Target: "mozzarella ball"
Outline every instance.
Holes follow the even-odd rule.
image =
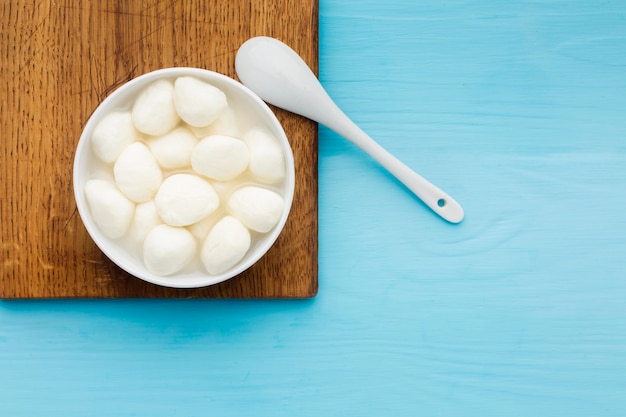
[[[251,241],[250,231],[237,219],[230,216],[226,216],[217,223],[212,229],[206,239],[201,249],[201,259],[206,269],[210,274],[215,275],[225,272],[237,264],[245,255],[250,247]]]
[[[136,205],[133,218],[128,233],[129,237],[135,242],[142,242],[150,231],[156,226],[163,223],[157,212],[155,202],[152,200]]]
[[[245,171],[248,165],[249,159],[248,146],[241,140],[233,137],[221,135],[212,135],[201,140],[194,149],[191,155],[191,164],[193,169],[197,172],[210,178],[220,181],[227,181],[236,177]]]
[[[204,240],[210,231],[219,219],[217,215],[209,215],[200,221],[191,225],[187,226],[187,228],[198,241],[204,241]]]
[[[198,222],[215,211],[219,205],[219,197],[211,185],[205,180],[193,174],[176,174],[169,177],[164,180],[156,195],[155,200],[156,208],[159,215],[166,224],[173,226],[186,226]]]
[[[149,147],[158,163],[163,169],[181,169],[190,167],[191,161],[191,153],[198,141],[194,134],[185,126],[180,126],[162,136],[150,138],[147,142]]]
[[[153,198],[163,179],[161,170],[152,154],[146,145],[140,142],[135,142],[127,147],[118,158],[113,167],[114,175],[117,186],[130,200],[138,203],[147,201]]]
[[[267,232],[273,228],[279,221],[283,213],[285,203],[282,197],[274,191],[259,187],[253,186],[246,186],[235,191],[231,196],[228,202],[228,209],[231,215],[237,218],[247,227],[255,231],[263,233]]]
[[[191,76],[184,76],[176,79],[174,84],[173,97],[173,103],[177,113],[183,121],[192,126],[199,127],[206,126],[212,123],[228,105],[226,96],[221,90],[214,86]]]
[[[218,194],[218,195],[223,196],[230,194],[230,193],[234,188],[234,184],[238,183],[236,179],[233,181],[224,182],[218,181],[211,181],[211,183],[214,189]]]
[[[135,204],[128,199],[118,190],[114,184],[108,181],[99,179],[88,180],[85,186],[85,196],[91,212],[94,221],[102,233],[106,236],[112,239],[116,239],[122,237],[126,232],[132,220],[135,207]]]
[[[216,120],[207,126],[199,127],[189,126],[190,130],[195,134],[197,138],[201,139],[208,136],[217,134],[237,137],[241,134],[235,113],[231,107],[228,107],[222,111]]]
[[[145,88],[138,96],[132,108],[132,120],[137,130],[148,135],[158,136],[163,135],[171,130],[179,123],[180,119],[174,107],[173,100],[173,94],[174,86],[172,82],[168,80],[163,79],[154,82]]]
[[[285,159],[282,150],[277,141],[269,132],[258,128],[250,131],[244,137],[249,149],[249,171],[261,182],[269,184],[274,184],[283,180],[285,176]]]
[[[148,233],[144,241],[143,248],[143,252],[144,262],[148,270],[154,274],[166,276],[178,272],[190,263],[192,259],[196,256],[197,246],[196,240],[189,231],[184,228],[170,226],[161,224],[155,227]]]
[[[107,163],[113,163],[127,146],[134,142],[137,136],[137,132],[133,124],[130,112],[112,112],[103,117],[93,130],[91,139],[92,149],[98,158]]]

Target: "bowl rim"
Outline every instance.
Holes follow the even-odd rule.
[[[76,205],[82,222],[91,238],[105,256],[124,271],[141,280],[164,287],[187,289],[205,287],[217,284],[238,276],[259,261],[275,243],[282,231],[290,214],[295,190],[295,164],[292,148],[282,125],[270,107],[250,89],[233,78],[211,70],[192,67],[171,67],[159,69],[142,74],[122,84],[101,101],[89,117],[81,133],[74,155],[72,182]],[[175,78],[181,76],[196,76],[208,82],[216,82],[243,93],[259,111],[263,115],[263,119],[271,122],[271,130],[278,138],[285,158],[286,172],[283,197],[285,204],[285,208],[279,221],[270,232],[266,233],[254,248],[253,252],[249,253],[234,267],[222,274],[212,275],[205,271],[192,274],[162,276],[149,272],[139,257],[136,262],[129,262],[130,257],[120,258],[118,254],[120,250],[125,251],[115,240],[107,237],[100,231],[93,220],[82,188],[88,179],[81,178],[81,163],[87,152],[91,152],[90,147],[91,133],[101,118],[113,110],[112,104],[125,95],[135,94],[131,90],[140,88],[162,78]]]

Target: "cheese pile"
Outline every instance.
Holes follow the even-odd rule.
[[[93,152],[105,165],[110,174],[97,176],[87,181],[84,192],[94,221],[103,234],[112,239],[138,245],[146,268],[154,274],[165,276],[180,272],[199,258],[209,275],[217,275],[226,272],[242,260],[248,252],[256,236],[269,232],[281,219],[285,206],[283,196],[277,191],[285,178],[285,158],[277,139],[265,127],[257,126],[240,133],[237,110],[230,106],[226,94],[215,86],[194,77],[182,76],[174,80],[162,79],[154,82],[140,92],[130,109],[111,112],[101,119],[92,132],[91,143]]]

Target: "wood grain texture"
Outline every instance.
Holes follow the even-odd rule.
[[[1,1],[0,18],[3,28],[0,38],[0,99],[2,115],[0,122],[0,217],[2,229],[0,245],[0,298],[84,297],[311,297],[317,292],[317,147],[316,124],[278,109],[274,109],[292,143],[296,167],[296,192],[292,211],[284,232],[270,251],[255,267],[229,282],[197,290],[174,290],[145,283],[123,272],[104,256],[89,237],[76,211],[71,180],[74,151],[84,124],[98,103],[123,83],[141,74],[164,67],[186,66],[210,69],[236,78],[233,62],[239,45],[250,37],[260,35],[273,36],[291,44],[317,72],[317,1],[239,0],[225,2],[185,1],[48,1],[34,2],[22,0],[14,2]]]

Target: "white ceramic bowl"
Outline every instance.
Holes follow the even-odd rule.
[[[283,229],[291,208],[295,183],[295,175],[293,154],[284,130],[272,111],[257,95],[237,81],[229,77],[209,70],[179,67],[157,70],[140,76],[119,87],[98,106],[87,122],[78,143],[74,160],[73,183],[76,202],[80,216],[89,234],[97,245],[110,260],[132,275],[151,283],[163,286],[178,288],[194,288],[207,286],[222,282],[236,276],[251,267],[269,250]],[[284,182],[277,187],[285,202],[285,208],[277,225],[265,234],[254,237],[252,245],[244,258],[231,269],[219,275],[210,275],[201,266],[197,268],[168,276],[162,276],[151,273],[145,266],[142,258],[139,253],[133,253],[124,247],[119,240],[113,240],[104,235],[95,224],[90,212],[84,192],[86,182],[93,177],[95,167],[102,164],[92,151],[91,138],[93,130],[102,117],[114,110],[129,109],[138,93],[154,81],[164,78],[172,80],[181,76],[192,76],[210,83],[225,92],[231,106],[238,114],[242,112],[251,117],[239,121],[251,124],[242,128],[261,125],[268,129],[279,141],[285,157],[286,176]]]

